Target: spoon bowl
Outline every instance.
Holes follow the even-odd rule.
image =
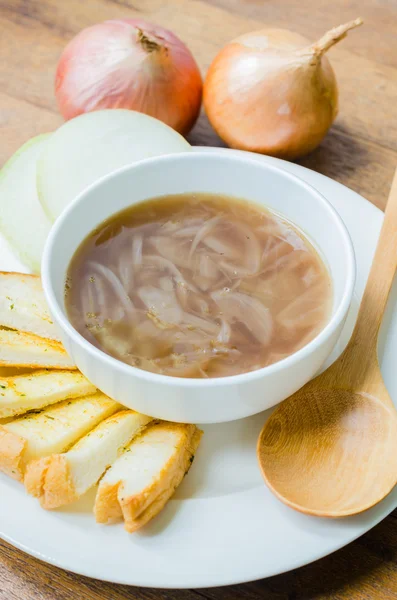
[[[362,512],[382,500],[397,483],[397,413],[384,384],[377,357],[377,337],[397,266],[397,171],[391,190],[381,233],[352,338],[340,358],[324,372],[282,403],[272,414],[264,426],[258,439],[257,454],[263,476],[269,487],[277,497],[292,508],[311,515],[326,517],[342,517]]]
[[[279,408],[262,431],[258,443],[258,455],[263,475],[268,485],[279,498],[294,509],[317,516],[340,517],[362,512],[386,496],[396,484],[397,464],[397,420],[395,411],[373,396],[363,393],[353,393],[344,390],[312,389],[296,394]]]

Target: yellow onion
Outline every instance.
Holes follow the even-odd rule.
[[[307,45],[307,40],[298,34],[282,29],[266,29],[242,35],[224,47],[211,64],[204,85],[204,106],[210,122],[221,138],[231,147],[291,159],[310,153],[321,141],[338,113],[338,90],[335,75],[329,61],[324,55],[329,48],[345,37],[348,31],[362,24],[361,18],[332,29],[313,45]]]

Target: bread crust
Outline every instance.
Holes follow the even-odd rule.
[[[66,457],[61,454],[58,454],[32,461],[27,468],[24,482],[27,492],[39,499],[41,506],[48,511],[73,502],[78,498],[76,493],[70,476],[69,467]]]
[[[0,470],[9,476],[19,481],[23,481],[24,471],[25,466],[23,456],[26,445],[26,440],[14,433],[8,431],[7,429],[0,425]]]
[[[0,378],[0,419],[7,418],[23,414],[29,411],[43,408],[68,399],[74,399],[95,393],[96,389],[81,373],[75,370],[51,371],[42,369],[33,372]]]
[[[133,533],[142,527],[157,515],[164,507],[182,481],[189,470],[202,436],[202,431],[197,429],[194,425],[189,425],[189,431],[187,445],[183,452],[177,456],[175,462],[171,459],[163,468],[156,481],[141,497],[119,498],[125,524],[126,532]]]
[[[161,426],[162,430],[174,431],[182,434],[173,454],[153,480],[151,484],[139,493],[132,496],[125,496],[124,491],[124,485],[123,480],[110,484],[104,481],[100,483],[97,493],[94,510],[97,523],[110,523],[123,516],[125,528],[129,533],[135,532],[160,512],[183,479],[190,467],[201,438],[202,432],[194,425],[160,422],[148,426],[147,431],[152,427]]]
[[[7,366],[29,368],[42,368],[69,370],[73,370],[77,368],[67,354],[62,344],[55,340],[40,337],[36,335],[5,329],[0,329],[0,366]],[[35,355],[33,349],[39,349],[39,353]],[[32,350],[32,356],[29,355],[29,350]],[[47,358],[52,355],[52,359]]]
[[[97,492],[94,509],[94,513],[97,523],[110,524],[122,519],[123,513],[118,498],[118,491],[121,482],[120,481],[112,485],[107,483],[101,484],[101,490],[99,494]]]
[[[0,283],[3,293],[0,297],[0,326],[36,335],[41,337],[61,341],[58,332],[52,320],[48,309],[43,290],[40,277],[37,275],[0,271]]]
[[[50,428],[60,425],[67,437],[61,439],[64,443],[62,450],[65,451],[93,429],[104,420],[119,410],[121,406],[99,392],[97,394],[75,399],[71,401],[65,400],[49,407],[38,414],[34,413],[17,419],[10,419],[0,425],[0,470],[17,480],[23,481],[26,469],[32,461],[36,461],[47,456],[53,456],[57,455],[50,449],[54,442],[58,443],[57,450],[59,446],[59,437],[54,438],[48,448],[41,448],[41,458],[31,454],[31,444],[39,437],[47,441],[46,432]],[[30,440],[28,434],[25,438],[24,433],[30,424],[29,420],[39,421],[39,431],[35,430],[35,434]],[[51,415],[61,412],[61,417],[57,419]],[[95,409],[91,414],[88,410],[92,404]],[[72,411],[73,420],[69,415]],[[79,423],[75,418],[80,418]]]
[[[26,491],[31,495],[37,498],[40,498],[43,492],[46,474],[51,460],[51,456],[50,456],[34,460],[29,463],[26,470],[24,479],[24,483]]]
[[[60,454],[54,454],[48,457],[43,458],[31,461],[27,467],[24,481],[25,487],[27,492],[39,499],[42,507],[49,510],[61,507],[76,501],[80,496],[76,489],[72,474],[68,457],[68,452]],[[138,416],[143,419],[141,428],[135,432],[132,430],[129,435],[127,442],[122,441],[118,444],[129,443],[134,436],[139,434],[151,418],[144,415],[140,415],[130,410],[116,412],[116,413],[105,419],[94,428],[90,433],[83,437],[74,445],[69,449],[72,451],[78,448],[84,441],[87,445],[88,436],[92,436],[98,428],[111,427],[113,423],[117,424],[122,418],[134,415]],[[100,477],[114,459],[112,459],[105,465],[101,465]],[[90,487],[98,482],[96,481],[88,481]]]

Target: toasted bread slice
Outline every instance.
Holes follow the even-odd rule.
[[[26,413],[31,410],[36,410],[48,406],[66,399],[71,399],[92,394],[96,391],[95,386],[88,381],[79,371],[55,371],[39,370],[27,374],[4,378],[0,378],[0,419],[6,418]]]
[[[196,426],[169,422],[158,422],[149,425],[140,436],[134,439],[103,477],[99,485],[95,503],[94,511],[97,522],[107,523],[123,516],[126,530],[131,533],[143,526],[161,510],[172,495],[189,469],[200,440],[202,433]]]
[[[60,342],[44,338],[34,335],[11,330],[0,329],[0,366],[26,367],[31,368],[74,369],[76,368]]]
[[[6,327],[28,333],[34,334],[41,337],[59,341],[59,336],[50,316],[42,288],[40,277],[33,275],[11,272],[0,272],[0,326]]]
[[[86,434],[104,419],[121,409],[120,405],[101,393],[97,392],[93,395],[72,400],[66,400],[37,413],[31,413],[23,417],[15,419],[0,426],[0,470],[18,480],[22,480],[28,463],[32,460],[66,451],[79,439]]]
[[[38,497],[43,508],[52,509],[68,504],[76,500],[89,489],[96,484],[107,468],[111,466],[125,446],[151,421],[151,417],[129,410],[125,410],[110,416],[89,433],[79,440],[67,453],[57,454],[30,462],[27,468],[24,481],[26,489],[32,495]]]

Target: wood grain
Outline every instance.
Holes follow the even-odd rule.
[[[324,517],[342,517],[362,512],[383,499],[396,485],[395,457],[397,453],[397,412],[385,386],[378,360],[378,335],[397,266],[397,169],[389,195],[382,228],[352,336],[342,355],[326,370],[279,405],[266,422],[259,436],[257,452],[262,473],[270,489],[287,505],[306,514]]]
[[[349,21],[360,15],[367,25],[365,34],[355,37],[346,38],[344,42],[344,48],[355,54],[386,65],[397,67],[397,54],[393,49],[395,45],[396,28],[395,19],[395,5],[394,1],[380,0],[363,2],[356,0],[335,3],[328,0],[316,0],[315,6],[306,0],[299,2],[295,0],[284,0],[280,2],[263,2],[259,0],[251,0],[245,3],[238,0],[213,0],[214,4],[236,14],[269,23],[276,27],[291,29],[291,22],[295,31],[313,40],[321,33],[339,22]]]
[[[146,16],[162,25],[169,27],[187,43],[204,72],[219,49],[232,38],[242,33],[259,27],[258,20],[244,19],[215,7],[210,10],[204,2],[188,0],[189,10],[181,17],[187,0],[173,0],[169,2],[158,0],[134,0],[128,14],[125,7],[106,0],[92,0],[85,2],[70,0],[63,10],[57,0],[25,0],[23,4],[24,10],[23,23],[8,25],[8,21],[21,19],[20,15],[15,19],[15,12],[8,9],[10,2],[5,3],[1,28],[0,53],[6,53],[5,69],[0,81],[3,91],[19,97],[22,92],[26,98],[40,98],[41,106],[54,108],[52,81],[56,60],[68,38],[82,28],[102,19],[126,16]],[[344,50],[345,40],[329,52],[340,86],[340,115],[334,127],[349,131],[351,135],[377,142],[384,147],[397,150],[397,119],[393,119],[397,94],[397,70]],[[26,62],[23,71],[31,75],[23,78],[23,83],[11,75],[21,66],[21,51]],[[349,38],[365,36],[365,25],[360,30],[350,33]],[[24,39],[23,48],[15,48],[19,39]],[[32,51],[35,44],[39,44],[37,50]],[[269,22],[263,21],[263,26],[269,26]],[[318,38],[324,30],[318,29]]]
[[[377,246],[361,303],[355,327],[351,338],[343,356],[344,360],[333,364],[333,377],[339,371],[339,378],[345,383],[345,387],[354,385],[361,390],[369,394],[375,393],[374,388],[382,378],[378,364],[377,339],[397,267],[397,169],[394,176],[386,208],[385,215]],[[385,398],[390,405],[390,398]],[[381,401],[385,400],[378,396]]]
[[[330,133],[316,151],[300,162],[306,166],[332,177],[362,194],[380,207],[384,207],[397,159],[397,6],[394,0],[299,0],[85,0],[0,0],[0,165],[29,137],[55,128],[63,121],[58,113],[53,93],[53,78],[57,59],[65,43],[81,28],[104,19],[138,16],[152,20],[172,29],[186,42],[194,53],[204,73],[218,49],[236,35],[265,26],[288,27],[314,40],[331,27],[361,15],[366,24],[329,53],[340,84],[340,114]],[[302,569],[271,579],[225,590],[175,591],[146,590],[102,583],[67,573],[31,558],[5,544],[1,544],[0,575],[0,600],[58,600],[154,599],[240,598],[250,600],[365,600],[397,598],[397,519],[393,515],[366,536],[330,557]],[[189,138],[192,143],[223,146],[203,115]]]
[[[0,19],[0,54],[3,58],[0,79],[1,90],[11,97],[21,99],[47,110],[49,115],[49,126],[45,129],[51,129],[56,105],[53,93],[53,77],[56,61],[68,39],[82,28],[103,19],[130,16],[146,17],[172,29],[190,46],[204,73],[219,48],[233,37],[260,26],[281,25],[278,21],[272,22],[267,9],[263,11],[262,21],[252,18],[243,18],[236,12],[230,12],[197,0],[117,0],[91,0],[87,2],[69,0],[67,5],[55,0],[0,0],[2,8]],[[397,159],[397,123],[395,101],[397,94],[397,68],[376,60],[376,54],[369,58],[346,49],[347,43],[354,44],[354,40],[367,37],[367,32],[373,29],[371,21],[328,52],[340,85],[340,113],[330,133],[314,153],[299,162],[304,165],[328,175],[357,190],[380,207],[384,207],[387,191]],[[196,143],[219,145],[219,140],[206,124],[204,114],[189,139]],[[32,135],[33,122],[27,121],[23,130],[27,139]],[[233,8],[243,10],[252,3],[233,0]],[[312,39],[324,33],[324,18],[321,26],[310,34]],[[300,15],[304,4],[308,11],[309,1],[295,3]],[[333,19],[343,20],[347,17],[341,9]],[[391,48],[390,55],[395,55],[396,42]],[[257,6],[253,16],[259,14],[261,7]],[[345,11],[350,19],[352,10]],[[1,109],[10,105],[2,102]]]

